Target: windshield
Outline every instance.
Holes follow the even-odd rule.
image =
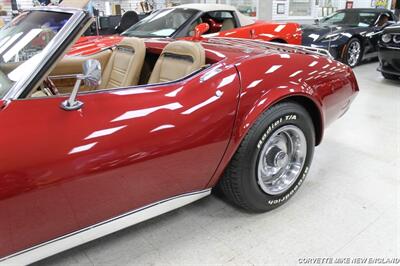
[[[54,37],[61,29],[71,16],[71,14],[42,11],[31,11],[23,13],[17,17],[10,23],[6,26],[0,29],[0,100],[10,90],[15,83],[24,78],[37,68],[39,64],[44,58],[45,53],[49,48],[49,44]]]
[[[335,25],[355,27],[369,27],[374,24],[377,18],[377,14],[373,12],[367,12],[339,11],[321,20],[322,25],[323,24],[330,25]]]
[[[164,9],[155,12],[150,15],[137,23],[124,32],[122,35],[126,36],[147,37],[168,37],[174,34],[184,23],[190,19],[200,11],[189,9],[174,8],[176,9]]]

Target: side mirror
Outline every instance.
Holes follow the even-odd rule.
[[[101,83],[101,65],[99,61],[97,60],[92,59],[85,61],[83,65],[83,75],[84,75],[83,79],[85,86],[92,87],[96,87],[100,85]]]
[[[208,23],[202,23],[198,25],[195,28],[195,33],[193,39],[194,40],[201,40],[202,37],[200,37],[210,29],[210,27]]]
[[[92,87],[98,87],[101,83],[101,63],[97,60],[91,59],[84,62],[83,67],[83,74],[76,75],[76,81],[72,92],[68,100],[63,101],[61,104],[61,108],[68,111],[80,109],[83,105],[83,102],[77,100],[76,98],[82,81],[84,82],[85,86]]]

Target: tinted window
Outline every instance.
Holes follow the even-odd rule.
[[[126,36],[149,37],[168,37],[172,35],[186,22],[199,12],[195,10],[189,9],[178,9],[165,9],[155,12],[137,23],[127,30],[122,35]]]
[[[331,25],[340,25],[358,27],[368,27],[373,25],[376,20],[378,16],[377,13],[373,12],[357,12],[350,10],[348,11],[340,11],[333,14],[332,15],[325,18],[321,21],[321,23]]]
[[[363,25],[368,26],[372,25],[376,20],[377,19],[377,15],[374,13],[360,13],[359,16],[359,24]]]
[[[232,19],[233,17],[232,13],[227,11],[211,11],[213,12],[208,12],[207,15],[208,15],[212,18],[220,20],[228,19]]]

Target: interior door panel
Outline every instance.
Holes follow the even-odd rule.
[[[111,49],[107,49],[105,50],[100,52],[92,55],[84,56],[66,56],[59,62],[51,73],[51,75],[55,76],[58,75],[73,74],[77,74],[82,73],[82,66],[85,61],[90,59],[94,59],[99,61],[102,67],[102,70],[104,70],[107,63],[110,58],[112,51]]]
[[[103,51],[92,55],[86,56],[67,56],[62,59],[51,73],[50,76],[64,75],[75,74],[81,74],[83,70],[82,66],[85,61],[90,59],[94,59],[99,61],[102,67],[103,72],[112,53],[112,49],[107,49]],[[75,78],[67,78],[65,79],[54,79],[52,80],[58,89],[59,93],[64,94],[71,92],[76,80]],[[90,90],[90,88],[82,86],[81,91],[86,91]]]

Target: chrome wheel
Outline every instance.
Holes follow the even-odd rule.
[[[298,178],[303,168],[307,153],[307,142],[303,131],[294,125],[287,125],[277,130],[268,140],[265,144],[259,156],[257,167],[257,174],[258,184],[264,192],[270,195],[277,195],[283,193],[289,189]]]
[[[359,41],[354,41],[352,42],[351,42],[348,48],[347,57],[348,57],[347,59],[348,65],[352,67],[356,66],[359,61],[361,54],[361,45]]]

